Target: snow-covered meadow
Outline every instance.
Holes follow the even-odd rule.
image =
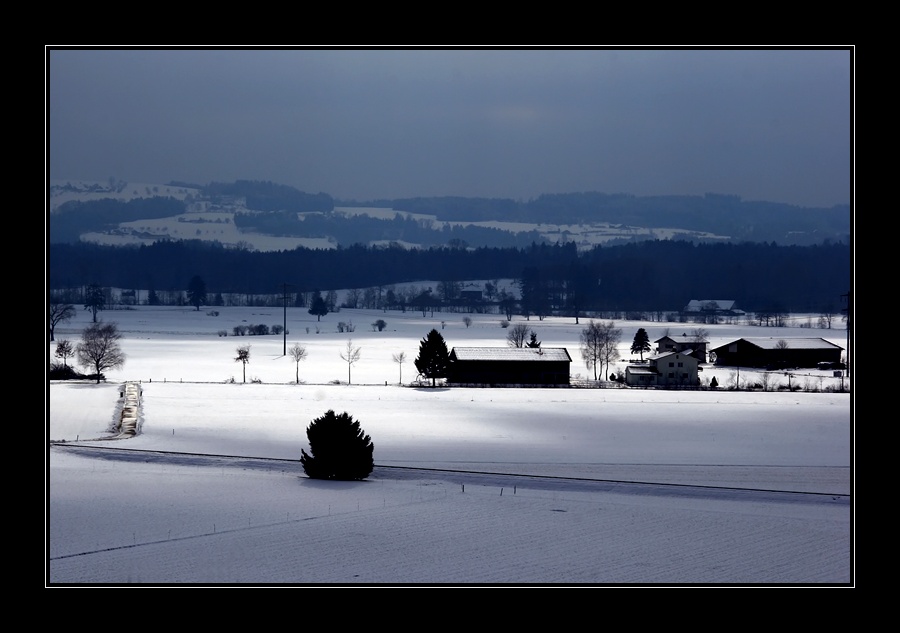
[[[494,585],[588,584],[593,585],[853,585],[853,409],[849,378],[812,370],[791,371],[790,380],[803,391],[659,391],[632,389],[432,389],[412,386],[419,343],[432,327],[452,346],[506,346],[499,315],[342,310],[318,320],[301,309],[144,307],[103,311],[98,318],[118,324],[127,358],[123,368],[106,371],[106,383],[50,383],[47,401],[47,583],[53,586],[89,584]],[[365,482],[324,482],[307,479],[298,462],[308,423],[329,409],[351,413],[374,442],[376,469]],[[579,334],[588,319],[514,319],[528,324],[545,347],[566,347],[572,357],[572,376],[591,377],[579,354]],[[818,330],[810,315],[811,328],[763,328],[745,325],[704,325],[711,348],[744,336],[819,336],[845,347],[844,329]],[[122,408],[121,385],[140,383],[140,434],[130,439],[109,439],[108,430]],[[623,360],[638,327],[645,327],[652,340],[698,327],[692,324],[621,321]],[[232,337],[234,325],[282,323],[286,316],[288,335]],[[756,371],[706,366],[702,380],[754,381]],[[80,309],[75,319],[58,327],[55,339],[76,343],[91,314]],[[309,354],[298,366],[283,350],[301,343]],[[245,380],[235,352],[239,345],[251,345]],[[362,352],[351,366],[340,357],[350,343]],[[768,380],[774,386],[789,379],[781,371]],[[382,332],[371,325],[379,318],[388,323]],[[337,323],[352,324],[353,331],[338,332]]]

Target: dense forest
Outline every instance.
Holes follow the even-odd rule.
[[[392,208],[397,211],[434,215],[441,221],[494,221],[540,223],[552,218],[552,223],[573,225],[599,223],[644,227],[671,228],[705,232],[727,236],[734,242],[752,241],[810,245],[827,240],[849,242],[851,213],[849,205],[839,205],[829,208],[806,208],[780,203],[742,200],[739,196],[708,193],[702,196],[638,196],[627,194],[609,194],[598,192],[545,194],[529,201],[456,197],[443,197],[379,200],[358,205]],[[353,202],[340,202],[338,206],[358,206]]]
[[[86,243],[52,243],[48,245],[47,272],[50,292],[93,286],[183,292],[194,275],[203,278],[209,294],[276,295],[288,286],[293,293],[392,286],[426,280],[438,282],[507,279],[519,280],[523,303],[519,308],[529,314],[566,314],[613,310],[678,311],[692,299],[731,299],[747,312],[840,312],[841,295],[851,290],[851,246],[841,243],[806,246],[779,246],[773,243],[710,244],[657,240],[578,251],[573,243],[559,245],[535,244],[525,247],[440,248],[412,249],[355,245],[328,250],[296,249],[288,251],[260,252],[225,247],[215,242],[190,241],[160,241],[148,246],[104,246]]]

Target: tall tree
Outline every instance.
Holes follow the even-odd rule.
[[[206,284],[200,276],[196,275],[190,279],[187,291],[187,295],[189,304],[195,306],[196,310],[199,311],[201,305],[207,304],[207,295]]]
[[[49,320],[50,342],[54,341],[55,328],[59,323],[67,321],[71,319],[75,316],[75,309],[73,305],[69,303],[64,303],[51,299],[49,306]]]
[[[397,353],[392,356],[394,362],[395,362],[399,365],[400,379],[400,383],[402,386],[402,365],[407,361],[407,357],[405,352],[401,351],[401,352]]]
[[[547,281],[542,275],[540,270],[536,267],[525,267],[519,282],[522,311],[528,320],[531,314],[536,314],[541,321],[549,314],[551,306],[549,287]]]
[[[93,323],[83,330],[81,342],[76,346],[76,354],[79,364],[83,366],[93,368],[97,383],[99,383],[104,370],[123,367],[126,357],[118,343],[122,336],[119,332],[116,323]]]
[[[96,284],[90,284],[85,292],[85,300],[84,309],[92,311],[92,322],[97,323],[97,313],[106,308],[106,294],[103,288]]]
[[[75,356],[75,350],[69,341],[64,339],[58,342],[56,347],[55,354],[56,357],[62,359],[65,367],[67,367],[67,359]]]
[[[436,329],[432,329],[420,343],[419,354],[414,363],[419,373],[427,378],[432,378],[432,385],[436,386],[436,378],[446,378],[449,366],[449,352],[444,338]]]
[[[250,360],[250,344],[245,346],[239,346],[236,351],[237,355],[234,362],[241,362],[243,367],[243,382],[246,383],[246,366]]]
[[[317,321],[320,321],[322,316],[328,314],[329,310],[325,301],[318,290],[316,290],[311,301],[311,306],[308,311],[309,314],[317,316]]]
[[[288,351],[289,355],[295,363],[296,367],[296,384],[299,384],[299,363],[307,357],[307,349],[298,343],[295,343]]]
[[[509,328],[507,335],[507,344],[509,347],[522,348],[525,343],[529,330],[528,326],[523,323],[519,323]]]
[[[504,290],[500,294],[499,307],[505,315],[507,320],[511,320],[514,313],[518,305],[518,303],[515,297]]]
[[[351,367],[361,358],[361,348],[354,346],[351,339],[348,339],[346,350],[340,353],[341,358],[348,364],[348,385],[351,384]]]
[[[621,339],[622,330],[615,327],[614,321],[611,321],[600,324],[600,331],[602,344],[601,347],[601,358],[605,368],[605,376],[608,381],[609,368],[611,363],[617,360],[620,356],[618,349],[618,345]]]
[[[581,332],[580,336],[581,354],[587,368],[593,371],[595,382],[598,378],[597,367],[601,364],[602,354],[602,337],[599,325],[592,320],[588,324]]]
[[[651,350],[651,346],[648,334],[644,328],[639,328],[634,337],[630,350],[633,353],[639,353],[641,361],[643,361],[643,353],[649,353]]]

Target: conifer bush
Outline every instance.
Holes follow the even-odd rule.
[[[310,454],[301,449],[301,463],[307,476],[313,479],[343,480],[348,481],[365,479],[372,471],[374,467],[373,453],[374,446],[369,435],[365,434],[356,420],[346,412],[337,415],[333,410],[328,410],[325,414],[313,420],[307,429],[307,436],[310,448]]]

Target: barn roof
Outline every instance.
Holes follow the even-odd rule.
[[[709,306],[715,304],[717,310],[725,311],[734,310],[736,302],[733,300],[690,300],[686,307],[685,305],[684,311],[689,312],[700,312],[705,310]]]
[[[525,347],[521,348],[499,347],[494,348],[480,347],[454,347],[450,354],[452,359],[464,361],[519,361],[536,362],[540,361],[571,362],[571,358],[565,348],[535,348]]]
[[[793,338],[777,337],[745,337],[737,340],[743,340],[762,349],[778,349],[781,341],[784,341],[787,345],[787,349],[843,349],[842,347],[834,344],[821,338],[811,337],[804,338],[802,337]],[[737,341],[716,348],[726,347]]]

